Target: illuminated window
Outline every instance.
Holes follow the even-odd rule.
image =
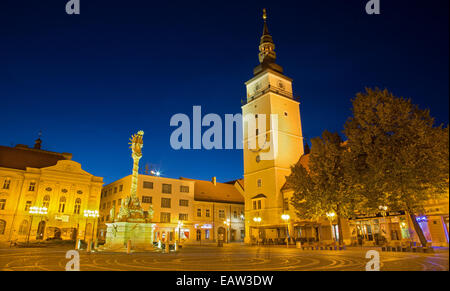
[[[146,203],[151,204],[152,202],[152,197],[150,196],[142,196],[141,201],[142,199],[142,203]]]
[[[6,203],[6,199],[0,199],[0,210],[4,210],[5,208]]]
[[[196,239],[199,241],[201,240],[201,230],[199,229],[198,228],[197,233]]]
[[[189,200],[184,199],[180,199],[179,202],[179,206],[186,206],[186,208],[189,204]]]
[[[200,217],[201,217],[201,210],[199,207],[197,210],[197,216]]]
[[[123,190],[123,185],[119,185],[119,192],[122,192]]]
[[[180,186],[180,192],[185,193],[189,193],[189,186]]]
[[[160,215],[160,222],[165,223],[170,223],[171,217],[170,218],[170,213],[165,212],[161,212]]]
[[[225,211],[223,210],[219,210],[219,218],[225,218]]]
[[[210,210],[208,209],[205,210],[205,215],[206,217],[210,217]]]
[[[81,203],[81,199],[79,198],[77,198],[75,202],[74,210],[74,214],[78,214],[80,213]]]
[[[205,239],[209,239],[210,237],[210,233],[209,229],[205,229]]]
[[[117,187],[114,187],[114,193],[117,193]]]
[[[35,191],[36,182],[30,182],[29,185],[28,191]]]
[[[161,207],[164,208],[171,208],[171,199],[169,198],[161,198]]]
[[[253,209],[256,210],[257,208],[257,202],[255,201],[253,201]]]
[[[262,187],[262,181],[263,180],[259,179],[257,181],[257,186],[258,188]]]
[[[188,219],[188,214],[180,213],[179,214],[179,220],[182,221],[187,221]]]
[[[259,209],[263,208],[261,206],[261,200],[259,200],[257,202],[258,206],[258,210]]]
[[[60,199],[58,211],[60,213],[64,213],[66,201],[66,199],[63,195]]]
[[[146,189],[153,189],[153,182],[145,181],[143,183],[143,188]]]
[[[6,179],[4,182],[3,187],[3,189],[9,189],[10,187],[11,180],[10,179]]]
[[[170,184],[162,184],[162,193],[171,194],[172,192],[172,185]]]
[[[42,207],[49,208],[50,197],[49,195],[45,195],[43,199],[42,206]]]

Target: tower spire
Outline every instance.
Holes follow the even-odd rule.
[[[272,37],[269,32],[267,24],[267,11],[264,7],[263,10],[263,22],[264,20],[263,32],[260,43],[259,48],[260,53],[259,54],[259,59],[260,63],[268,62],[270,63],[274,63],[276,58],[275,47],[275,46],[273,42]]]

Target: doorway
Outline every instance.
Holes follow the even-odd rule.
[[[44,221],[40,221],[39,225],[38,226],[36,237],[36,240],[42,240],[44,238],[44,234],[46,222]]]

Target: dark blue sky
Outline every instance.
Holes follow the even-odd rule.
[[[245,95],[244,82],[251,78],[253,68],[258,64],[257,53],[262,30],[261,9],[266,6],[269,16],[269,29],[276,44],[277,62],[284,67],[286,75],[294,79],[295,95],[300,96],[303,133],[307,139],[320,135],[324,129],[341,132],[345,121],[350,113],[350,99],[365,86],[387,88],[400,96],[409,97],[423,108],[428,108],[439,123],[448,123],[449,80],[449,0],[420,1],[394,0],[381,0],[381,15],[367,15],[364,9],[366,0],[276,1],[145,1],[81,0],[81,15],[65,14],[65,0],[28,1],[2,0],[0,4],[0,145],[32,144],[39,131],[43,131],[43,149],[73,153],[73,159],[81,163],[84,169],[97,176],[103,176],[106,183],[131,173],[132,162],[127,142],[130,135],[140,129],[145,130],[142,166],[147,162],[157,165],[165,176],[207,179],[217,175],[219,182],[243,177],[242,150],[173,151],[168,140],[173,129],[169,125],[170,117],[176,113],[192,114],[192,106],[201,104],[203,113],[241,113],[241,100]]]

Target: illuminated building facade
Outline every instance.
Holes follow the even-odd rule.
[[[37,139],[33,149],[23,144],[12,147],[0,146],[0,241],[10,241],[21,243],[28,241],[55,239],[75,239],[78,232],[78,238],[89,239],[95,234],[96,219],[87,219],[84,215],[85,210],[94,211],[98,209],[103,178],[94,176],[84,171],[79,163],[71,160],[72,155],[68,153],[57,153],[41,149],[41,140]]]
[[[244,233],[244,223],[243,219],[244,201],[237,181],[226,183],[218,183],[214,177],[210,182],[185,178],[175,179],[151,175],[140,174],[138,178],[137,195],[145,212],[154,212],[150,222],[155,224],[154,242],[170,240],[171,242],[178,241],[195,244],[215,242],[219,239],[226,241],[242,241]],[[99,239],[104,241],[106,234],[106,223],[113,222],[119,211],[122,200],[129,195],[131,187],[131,174],[103,187],[101,196],[99,224]]]

